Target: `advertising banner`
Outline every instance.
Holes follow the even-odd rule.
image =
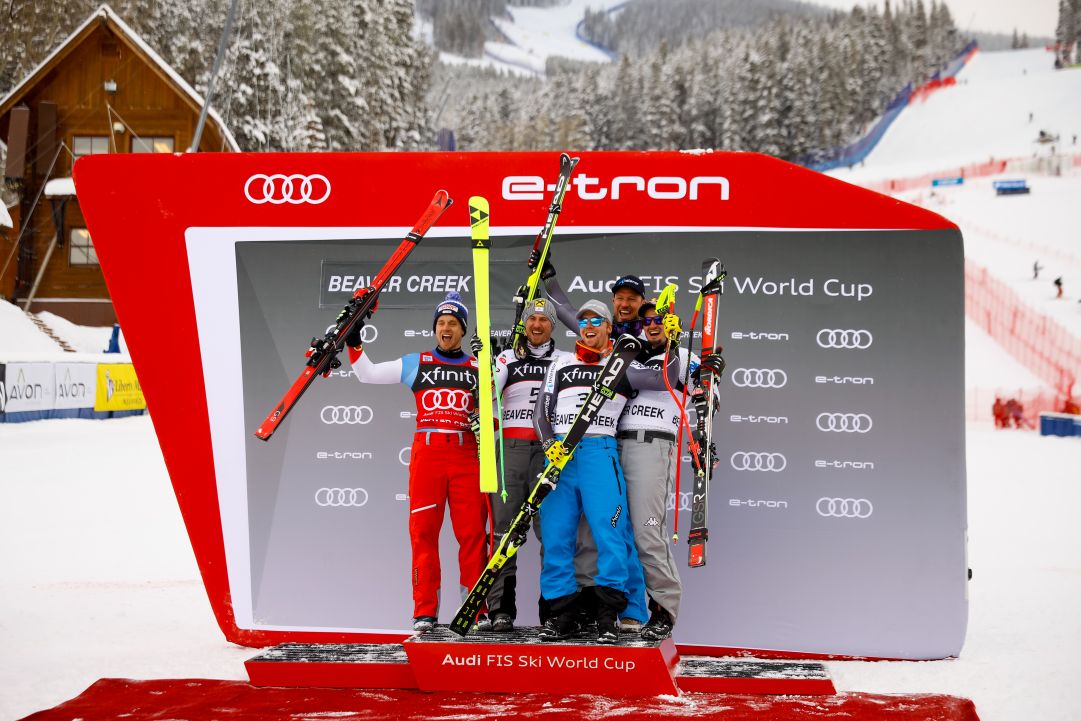
[[[96,399],[97,379],[97,365],[93,363],[53,363],[55,378],[55,400],[53,408],[58,409],[71,409],[94,408]]]
[[[55,389],[53,367],[52,363],[28,363],[14,362],[5,364],[4,389],[6,413],[46,412],[53,408]]]
[[[132,364],[98,364],[96,370],[96,391],[94,405],[94,411],[128,411],[146,409],[146,402],[139,382]]]
[[[675,547],[685,591],[675,640],[687,648],[747,648],[895,658],[939,658],[960,652],[966,623],[963,312],[963,254],[959,231],[939,216],[763,156],[719,153],[587,153],[567,195],[552,251],[558,280],[576,306],[591,298],[610,303],[612,281],[627,272],[641,276],[651,296],[669,282],[679,286],[677,310],[689,326],[704,257],[719,256],[728,268],[718,327],[727,362],[715,432],[719,460],[709,498],[709,565],[687,569],[685,542]],[[525,259],[545,215],[555,153],[89,157],[75,166],[80,197],[147,398],[214,610],[229,640],[257,645],[289,640],[395,640],[407,631],[411,613],[407,478],[416,407],[408,387],[359,384],[347,363],[314,383],[268,443],[252,433],[302,368],[308,340],[324,333],[355,288],[367,285],[437,188],[444,188],[463,206],[449,209],[382,291],[378,310],[364,331],[365,352],[376,364],[433,347],[432,309],[452,289],[474,310],[466,197],[486,193],[491,202],[492,326],[504,332],[512,322],[511,297],[526,275]],[[532,539],[519,556],[519,624],[535,623],[539,557]],[[457,548],[447,520],[441,537],[443,621],[458,607]],[[148,293],[171,298],[169,354],[160,351],[160,313],[143,302]],[[680,510],[679,538],[687,539],[692,471],[684,464],[684,485],[668,504]],[[153,196],[169,212],[151,213],[151,191],[131,180],[141,174],[169,180]],[[222,202],[186,205],[182,190],[195,184]],[[555,335],[560,348],[572,349],[574,332],[560,327]],[[118,204],[136,211],[117,222]],[[136,242],[149,233],[161,241],[150,246]]]

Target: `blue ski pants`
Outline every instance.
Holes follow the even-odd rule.
[[[579,443],[572,458],[564,468],[556,489],[545,498],[540,510],[541,534],[544,539],[544,555],[540,581],[542,597],[551,601],[578,592],[574,563],[580,517],[584,514],[597,547],[595,586],[610,588],[628,595],[631,606],[644,606],[644,580],[630,525],[626,485],[620,465],[616,440],[611,437],[587,437]]]

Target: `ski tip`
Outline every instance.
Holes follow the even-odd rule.
[[[436,192],[432,202],[436,205],[444,208],[445,209],[450,207],[453,203],[453,201],[446,190],[441,189]]]
[[[253,435],[258,439],[265,442],[269,440],[271,433],[265,433],[261,427]]]

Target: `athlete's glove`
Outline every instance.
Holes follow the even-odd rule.
[[[480,427],[479,412],[475,410],[468,415],[468,418],[471,429],[475,436],[479,438],[480,432]]]
[[[469,345],[474,356],[479,357],[479,354],[484,350],[484,344],[475,331],[469,339]]]
[[[551,250],[549,250],[542,267],[540,278],[543,280],[548,280],[556,276],[556,270],[552,262]],[[540,258],[541,250],[531,250],[527,263],[530,270],[535,270]]]
[[[363,347],[362,335],[362,331],[365,324],[362,319],[354,324],[352,328],[345,334],[344,341],[346,346],[359,350]]]
[[[720,353],[711,353],[702,358],[699,374],[702,368],[706,368],[719,377],[723,374],[726,364]]]
[[[662,326],[667,337],[672,340],[678,340],[682,331],[680,319],[675,313],[669,313],[663,316]]]
[[[551,463],[556,464],[565,461],[569,454],[567,449],[561,441],[557,439],[550,439],[544,443],[544,451],[545,455]]]

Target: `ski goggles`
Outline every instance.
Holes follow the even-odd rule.
[[[649,316],[641,318],[640,321],[643,327],[647,327],[652,324],[655,324],[659,326],[663,325],[663,316],[656,315],[654,316]]]
[[[605,321],[605,319],[597,316],[594,316],[589,318],[582,318],[578,320],[579,328],[584,329],[590,326],[597,328],[601,326]]]

